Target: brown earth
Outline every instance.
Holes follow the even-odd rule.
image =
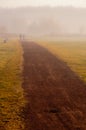
[[[33,42],[28,42],[24,41],[26,42],[22,42],[22,44],[24,51],[24,69],[23,73],[24,79],[23,86],[25,97],[27,101],[26,107],[25,108],[23,112],[24,116],[25,126],[25,130],[86,130],[86,85],[79,78],[74,72],[72,72],[70,68],[62,61],[57,58],[46,49],[40,46]]]

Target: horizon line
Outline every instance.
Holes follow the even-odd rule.
[[[37,5],[27,5],[29,6],[25,5],[23,6],[18,6],[14,7],[16,6],[12,7],[8,6],[4,7],[0,6],[0,9],[12,9],[25,8],[30,8],[28,7],[37,8],[41,8],[45,7],[52,8],[67,8],[80,9],[86,9],[86,7],[77,6],[67,5],[58,5],[54,6],[48,5],[39,5],[41,6]]]

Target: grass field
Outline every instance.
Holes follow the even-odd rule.
[[[79,78],[82,78],[85,82],[86,80],[86,42],[84,41],[80,42],[82,41],[78,42],[78,41],[73,42],[75,41],[66,41],[68,42],[64,41],[66,42],[58,41],[51,42],[47,41],[48,42],[44,41],[41,41],[37,43],[39,43],[39,44],[47,48],[48,50],[61,59],[65,62],[66,62],[68,66],[71,66],[69,67],[81,77]]]
[[[20,43],[17,41],[11,41],[5,44],[0,42],[0,130],[16,130],[23,129],[24,125],[22,121],[21,115],[22,107],[24,107],[24,103],[23,91],[21,86],[22,82],[22,74],[21,76],[22,68],[22,49]]]
[[[15,41],[9,41],[9,42],[5,44],[1,42],[0,43],[0,130],[23,130],[24,126],[24,122],[22,116],[22,111],[25,105],[25,101],[24,99],[22,87],[22,65],[22,55],[23,53],[21,45],[17,40],[13,40]],[[66,62],[69,67],[74,71],[85,81],[86,81],[86,42],[64,42],[58,42],[56,41],[52,42],[46,41],[48,42],[42,41],[38,41],[39,44],[46,48],[52,53],[59,58]]]

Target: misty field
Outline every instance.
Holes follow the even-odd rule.
[[[22,63],[22,50],[21,46],[18,41],[11,41],[5,44],[1,42],[0,43],[0,130],[13,130],[22,129],[23,125],[21,117],[21,113],[20,113],[24,104],[23,91],[21,87],[22,82],[22,78],[21,74],[22,68],[21,69]]]
[[[48,41],[42,41],[38,43],[41,43],[39,44],[47,48],[48,50],[61,59],[75,72],[81,77],[79,78],[82,78],[85,82],[86,80],[86,42],[84,41],[80,42],[82,41],[77,42],[79,41],[66,41],[68,42],[64,41],[65,42],[59,41],[50,42]]]

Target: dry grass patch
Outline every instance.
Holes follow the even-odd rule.
[[[23,95],[23,91],[21,86],[22,82],[22,77],[21,72],[22,72],[21,68],[22,64],[22,49],[20,43],[17,41],[11,41],[5,44],[3,43],[0,43],[0,130],[22,130],[24,126],[22,122],[21,113],[22,107],[24,107],[24,103],[25,103]]]

